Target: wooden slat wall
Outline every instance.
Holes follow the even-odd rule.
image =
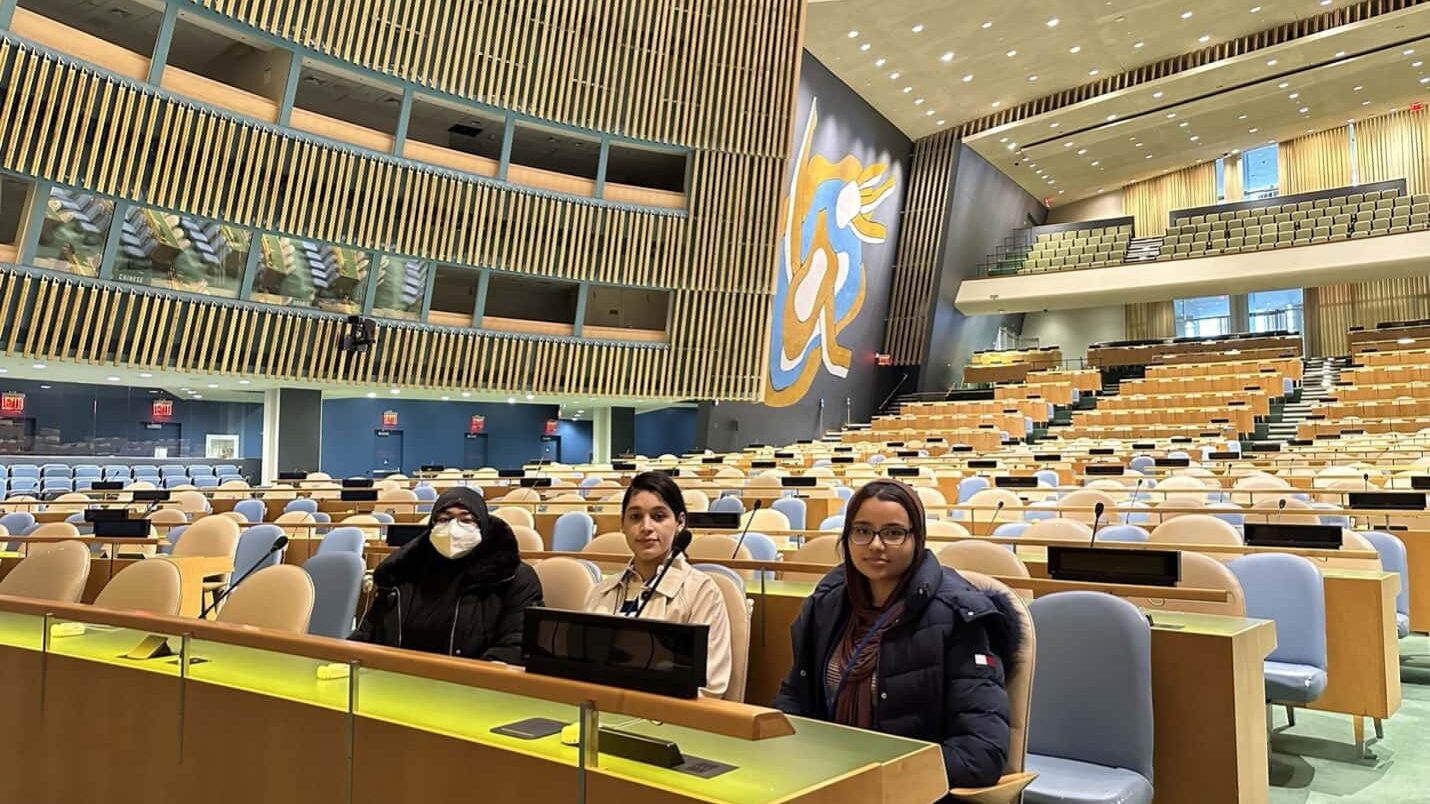
[[[884,352],[890,355],[895,365],[919,365],[927,352],[929,316],[939,277],[939,260],[945,232],[946,210],[954,177],[960,140],[950,135],[942,134],[922,139],[915,143],[910,173],[909,190],[905,203],[893,272],[889,314],[884,342]]]
[[[387,16],[419,14],[399,29],[386,27],[382,46],[371,39],[380,13],[360,13],[349,3],[210,3],[218,10],[251,15],[255,26],[336,36],[356,62],[386,53],[387,64],[436,64],[523,111],[552,113],[551,102],[588,114],[579,120],[614,131],[692,145],[688,215],[635,210],[529,192],[353,150],[177,100],[8,38],[0,43],[0,167],[64,185],[281,234],[439,262],[572,280],[647,286],[672,292],[669,347],[551,342],[383,323],[379,336],[395,347],[361,357],[336,357],[327,347],[338,331],[321,317],[234,308],[221,302],[153,298],[143,290],[105,289],[108,319],[137,330],[104,334],[81,358],[196,370],[193,340],[246,327],[251,341],[226,350],[223,369],[293,379],[566,393],[758,400],[762,393],[762,347],[768,329],[778,204],[801,39],[801,3],[795,0],[743,5],[697,0],[683,8],[653,0],[613,3],[487,3],[420,16],[433,3],[384,4]],[[457,69],[425,50],[439,45],[412,32],[425,31],[472,65]],[[511,43],[518,40],[569,65],[568,73]],[[26,280],[38,287],[80,293],[60,280]],[[539,70],[499,57],[507,46]],[[517,8],[545,8],[538,20],[522,17]],[[560,31],[547,21],[564,13],[572,24]],[[564,81],[596,71],[596,85]],[[607,35],[621,38],[617,48],[600,47]],[[173,345],[154,346],[151,338],[177,337]],[[434,20],[464,16],[463,28]]]
[[[785,156],[794,94],[790,77],[802,43],[802,0],[765,0],[736,3],[720,0],[474,0],[465,2],[340,0],[193,0],[197,4],[265,32],[340,59],[448,93],[549,120],[647,139],[732,152],[777,157]]]
[[[1350,353],[1348,330],[1353,326],[1373,328],[1382,322],[1430,319],[1430,276],[1412,276],[1365,283],[1349,283],[1305,289],[1303,302],[1307,354],[1311,356],[1344,356]]]

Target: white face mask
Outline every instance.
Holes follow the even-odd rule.
[[[460,521],[450,521],[435,525],[431,530],[430,539],[433,546],[439,553],[450,559],[457,559],[471,552],[482,541],[482,535],[478,524]]]

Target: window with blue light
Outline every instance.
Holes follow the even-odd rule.
[[[1229,334],[1232,330],[1231,321],[1230,297],[1226,295],[1174,300],[1174,315],[1177,335],[1181,337],[1215,337]]]
[[[1249,330],[1255,332],[1262,332],[1282,330],[1301,333],[1303,320],[1303,290],[1299,288],[1248,293]]]
[[[1279,171],[1278,162],[1279,146],[1275,142],[1261,147],[1245,151],[1242,155],[1242,175],[1244,199],[1249,200],[1261,198],[1273,197],[1279,194]]]

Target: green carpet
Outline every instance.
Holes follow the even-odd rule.
[[[1270,801],[1274,804],[1320,802],[1393,804],[1430,801],[1430,708],[1430,637],[1415,635],[1401,641],[1402,706],[1384,725],[1385,739],[1374,742],[1371,721],[1365,723],[1371,758],[1357,759],[1353,742],[1350,717],[1304,710],[1296,712],[1297,726],[1287,729],[1284,709],[1277,708],[1270,771],[1271,790]]]

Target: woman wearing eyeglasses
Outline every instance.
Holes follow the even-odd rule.
[[[979,787],[994,784],[1004,769],[1010,737],[1008,697],[1005,688],[1005,661],[1016,654],[1021,638],[1010,601],[979,590],[951,569],[943,567],[926,547],[925,512],[914,490],[894,480],[876,480],[860,488],[850,500],[840,543],[845,561],[822,579],[792,626],[793,664],[774,705],[789,713],[941,744],[950,787]]]

